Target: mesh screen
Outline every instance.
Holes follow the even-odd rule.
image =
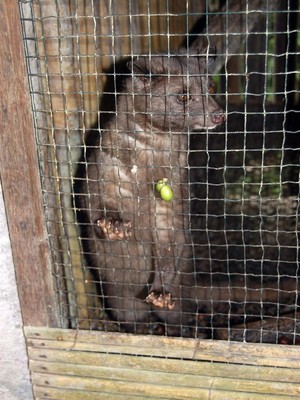
[[[299,1],[185,1],[67,1],[19,1],[40,168],[40,173],[48,235],[53,258],[53,271],[63,327],[242,341],[299,344],[300,328],[298,307],[299,273],[299,58]]]

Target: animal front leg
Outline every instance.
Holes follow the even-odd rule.
[[[131,235],[132,225],[131,221],[125,221],[113,218],[114,217],[105,217],[107,218],[102,218],[97,220],[96,223],[97,226],[101,231],[103,237],[110,240],[124,240],[130,237]]]
[[[178,188],[174,187],[175,198],[171,204],[157,199],[155,206],[155,211],[153,214],[153,241],[155,260],[155,266],[152,284],[146,300],[156,307],[172,310],[175,306],[175,302],[180,290],[180,273],[185,271],[190,249],[188,243],[185,215],[187,215],[183,201],[179,199],[182,195]]]
[[[149,294],[146,299],[150,303],[155,306],[159,308],[163,308],[171,310],[175,307],[175,302],[173,298],[173,291],[175,284],[177,274],[176,271],[176,263],[177,263],[173,247],[175,245],[170,245],[165,248],[156,249],[158,254],[154,275],[154,278],[150,289]]]

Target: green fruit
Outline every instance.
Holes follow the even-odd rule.
[[[164,178],[162,179],[157,182],[155,187],[158,192],[160,192],[163,186],[165,186],[167,184],[168,180],[167,178]]]
[[[165,184],[164,180],[159,180],[156,184],[156,185],[155,187],[158,192],[160,192],[163,186],[165,186]]]
[[[173,198],[173,191],[171,187],[165,184],[161,189],[160,191],[160,195],[163,200],[167,201],[171,201]]]

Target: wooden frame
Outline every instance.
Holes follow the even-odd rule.
[[[22,41],[19,14],[17,0],[1,2],[0,11],[0,37],[2,45],[0,49],[0,63],[1,111],[2,116],[1,121],[0,148],[1,146],[0,170],[12,249],[23,320],[25,325],[46,326],[59,326],[55,297],[54,282],[51,273],[51,257],[45,228],[44,211],[43,206],[32,115]]]
[[[60,329],[26,328],[25,332],[28,339],[28,350],[34,390],[37,398],[73,400],[119,399],[199,399],[222,400],[226,399],[243,400],[300,399],[300,349],[294,346],[287,348],[283,346],[249,344],[219,341],[201,340],[95,332],[64,330]]]
[[[286,347],[275,345],[251,344],[203,340],[141,336],[60,329],[54,282],[51,272],[51,257],[46,230],[32,115],[24,57],[17,0],[0,4],[0,37],[2,45],[0,49],[1,124],[0,144],[1,150],[0,169],[22,313],[27,341],[34,392],[37,398],[98,399],[103,393],[106,399],[156,398],[251,399],[295,399],[300,397],[300,347]]]

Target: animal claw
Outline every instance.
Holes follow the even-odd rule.
[[[148,296],[146,297],[146,301],[157,307],[161,308],[165,308],[169,310],[173,309],[175,305],[175,301],[172,300],[172,296],[170,292],[164,293],[150,292]]]
[[[129,238],[131,235],[131,231],[132,225],[131,221],[127,221],[123,222],[122,220],[116,220],[111,217],[106,217],[108,218],[103,218],[99,219],[96,221],[96,225],[100,228],[105,237],[110,240],[123,240]]]

